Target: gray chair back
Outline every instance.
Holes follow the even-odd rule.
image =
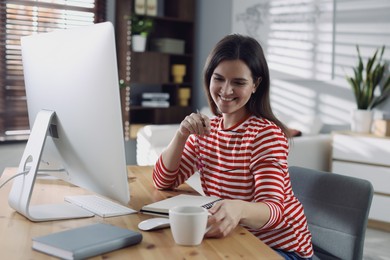
[[[373,195],[373,189],[372,185],[369,181],[337,174],[319,171],[295,166],[289,167],[290,177],[294,194],[303,205],[308,222],[309,229],[312,235],[312,241],[315,255],[314,259],[330,259],[357,260],[362,259],[365,234],[369,211]]]

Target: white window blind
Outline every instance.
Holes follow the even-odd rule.
[[[270,2],[270,28],[267,42],[268,46],[267,56],[270,69],[302,78],[306,78],[322,80],[330,79],[332,71],[332,52],[333,30],[333,0],[274,0]]]
[[[363,59],[373,55],[376,48],[387,45],[384,58],[389,61],[390,53],[390,0],[384,0],[249,0],[245,1],[233,0],[233,32],[247,34],[258,39],[265,49],[270,69],[277,72],[282,76],[290,75],[296,78],[316,80],[330,80],[336,78],[345,79],[345,70],[356,64],[356,44],[360,46]]]
[[[253,0],[243,1],[235,0],[233,3],[233,32],[236,32],[249,35],[256,38],[261,44],[266,54],[270,69],[279,73],[282,77],[291,75],[302,78],[319,79],[330,79],[332,71],[333,11],[333,0]]]
[[[372,57],[376,49],[384,45],[387,46],[383,57],[388,63],[390,60],[390,0],[337,0],[335,3],[335,38],[334,43],[335,47],[334,58],[334,78],[345,83],[345,74],[353,75],[351,67],[357,65],[357,54],[356,45],[359,45],[360,51],[365,63],[368,57]]]
[[[106,14],[106,0],[12,0],[0,0],[0,11],[1,15],[0,24],[0,53],[1,57],[0,64],[0,141],[14,140],[27,138],[29,126],[28,118],[22,66],[20,44],[20,37],[28,35],[47,32],[59,29],[67,29],[73,27],[87,25],[104,21]]]

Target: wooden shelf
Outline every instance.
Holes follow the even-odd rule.
[[[118,55],[125,55],[126,59],[121,58],[121,62],[118,63],[118,68],[121,74],[120,78],[125,78],[129,79],[125,84],[131,88],[126,93],[124,100],[128,100],[130,104],[129,108],[122,111],[128,111],[129,124],[167,124],[180,123],[186,115],[192,112],[191,103],[191,97],[189,100],[189,105],[185,107],[179,105],[178,93],[180,88],[188,88],[192,89],[194,80],[193,72],[195,25],[195,0],[165,0],[157,3],[164,2],[164,16],[138,15],[136,16],[152,18],[154,21],[154,30],[148,35],[146,51],[142,52],[136,52],[132,51],[129,36],[131,36],[131,25],[123,26],[123,24],[118,22],[116,26],[117,40],[122,41],[119,45]],[[169,93],[169,101],[170,107],[162,108],[144,107],[140,106],[143,92],[160,92]],[[157,39],[164,39],[162,38],[174,39],[184,41],[184,53],[171,53],[155,51],[156,49],[152,47],[152,42]],[[122,0],[117,0],[117,17],[125,17],[119,16],[125,12],[129,18],[133,13],[134,1]],[[186,67],[186,73],[183,79],[183,83],[175,83],[171,74],[171,69],[173,64],[184,64]]]
[[[165,108],[157,108],[137,106],[130,106],[130,116],[132,124],[171,124],[180,123],[185,117],[187,115],[193,112],[191,107],[174,106]]]

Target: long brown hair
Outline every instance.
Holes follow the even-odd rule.
[[[210,108],[213,114],[220,115],[218,108],[211,96],[210,89],[210,81],[215,69],[219,64],[221,62],[227,60],[240,60],[244,62],[251,71],[253,82],[257,82],[260,78],[260,83],[255,93],[251,95],[251,97],[247,103],[246,106],[249,112],[256,116],[265,118],[273,122],[280,127],[288,138],[289,134],[285,125],[280,121],[276,117],[272,111],[270,103],[270,79],[268,65],[262,48],[258,41],[250,37],[237,34],[232,34],[226,36],[218,42],[208,57],[204,69],[204,86]]]

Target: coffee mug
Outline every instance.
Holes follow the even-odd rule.
[[[177,206],[169,209],[169,217],[171,229],[172,234],[174,239],[177,244],[187,246],[194,246],[199,245],[202,241],[207,229],[208,211],[202,207],[194,206]]]

